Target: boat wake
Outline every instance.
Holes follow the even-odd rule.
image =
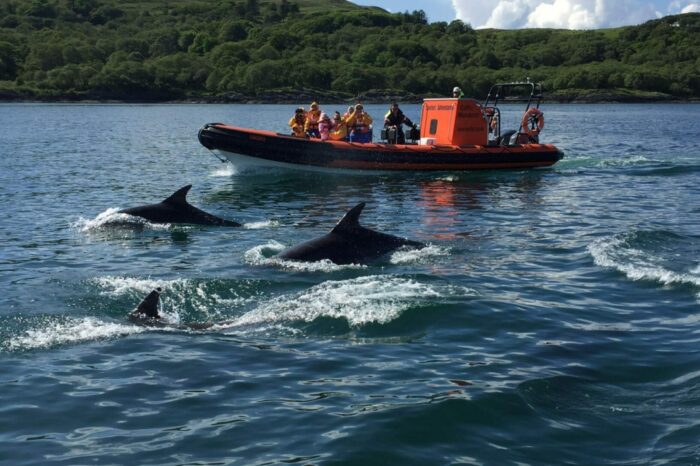
[[[600,239],[589,245],[588,249],[597,265],[617,270],[633,280],[642,280],[653,281],[666,286],[692,287],[700,299],[700,266],[698,254],[700,250],[700,237],[678,235],[674,233],[662,231],[645,231],[641,230]]]

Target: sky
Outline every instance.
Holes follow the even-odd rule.
[[[429,21],[449,21],[460,19],[476,28],[495,28],[504,29],[537,28],[593,29],[639,24],[648,20],[673,14],[693,12],[700,12],[700,0],[426,0],[350,0],[357,4],[378,6],[393,12],[409,11],[423,9],[427,14]]]

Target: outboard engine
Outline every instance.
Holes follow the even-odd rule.
[[[396,144],[398,139],[397,132],[401,130],[400,128],[392,127],[386,127],[382,128],[380,138],[390,144]]]

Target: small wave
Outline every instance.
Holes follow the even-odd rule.
[[[70,226],[84,232],[88,232],[95,231],[116,226],[126,226],[144,229],[159,230],[168,230],[171,224],[154,224],[142,218],[119,212],[120,208],[109,208],[93,219],[80,218]]]
[[[700,165],[675,165],[671,166],[667,165],[635,170],[629,174],[637,176],[659,176],[657,177],[665,176],[672,177],[670,176],[688,175],[700,172]]]
[[[438,287],[413,280],[394,276],[366,276],[353,279],[338,281],[327,281],[293,296],[282,296],[260,305],[255,309],[228,323],[225,327],[280,324],[294,322],[311,322],[321,317],[345,319],[351,327],[358,327],[371,323],[385,324],[396,319],[406,310],[414,306],[433,302],[437,299],[457,295],[473,294],[472,290],[449,287]]]
[[[428,246],[420,249],[410,248],[402,248],[392,253],[390,260],[391,263],[396,265],[407,264],[415,264],[428,262],[437,257],[442,257],[449,256],[450,252],[449,248],[446,248],[433,245]]]
[[[599,163],[599,167],[603,168],[607,168],[626,167],[638,165],[640,164],[655,163],[656,161],[648,159],[648,158],[642,155],[634,155],[632,156],[612,157],[603,159]]]
[[[357,264],[338,265],[327,259],[314,262],[306,262],[286,260],[274,256],[283,251],[286,247],[282,244],[276,241],[272,241],[263,245],[257,246],[245,252],[244,259],[248,264],[256,266],[274,266],[289,270],[303,272],[334,272],[342,270],[367,268],[365,265]]]
[[[248,285],[244,284],[239,288],[223,284],[220,280],[209,280],[173,279],[169,280],[113,276],[97,277],[90,280],[93,284],[100,288],[103,295],[116,298],[129,297],[133,303],[133,308],[151,291],[156,288],[161,288],[161,314],[166,322],[173,325],[177,325],[192,318],[201,321],[211,322],[225,318],[228,313],[258,299],[257,291],[248,289]],[[222,284],[225,288],[223,295],[230,294],[231,296],[222,296]],[[132,309],[124,309],[125,313]]]
[[[242,226],[246,229],[256,229],[275,228],[280,226],[279,222],[275,220],[266,220],[268,221],[263,221],[246,223]]]
[[[147,328],[132,325],[106,322],[91,317],[81,319],[69,318],[59,321],[47,322],[37,328],[27,330],[24,334],[10,338],[5,344],[6,348],[10,351],[18,351],[53,347],[58,345],[106,339],[145,332]]]
[[[639,231],[631,233],[615,235],[611,237],[599,239],[589,245],[588,249],[596,264],[602,267],[613,268],[623,273],[632,280],[648,280],[655,281],[664,285],[689,285],[695,287],[700,287],[700,277],[698,273],[698,268],[684,262],[689,254],[693,254],[693,239],[681,237],[672,233]]]

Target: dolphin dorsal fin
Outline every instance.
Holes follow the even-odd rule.
[[[142,314],[150,318],[154,318],[154,319],[159,317],[158,308],[160,298],[160,294],[161,288],[156,288],[140,303],[134,311],[134,313],[138,314]]]
[[[343,218],[337,224],[332,231],[337,233],[341,231],[348,230],[360,227],[359,218],[365,205],[365,201],[357,205],[347,212]]]
[[[181,188],[174,193],[162,202],[173,204],[187,204],[187,200],[186,198],[188,193],[192,186],[191,184]]]

